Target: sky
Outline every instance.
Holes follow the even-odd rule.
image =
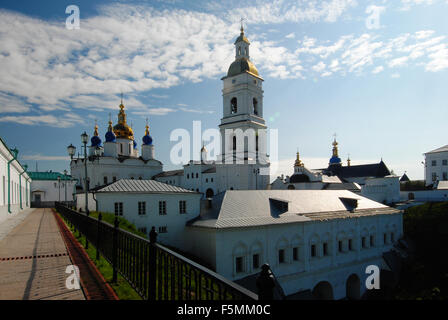
[[[72,142],[80,152],[80,134],[84,131],[92,135],[96,120],[103,140],[109,118],[116,124],[121,95],[139,147],[148,117],[157,159],[163,161],[165,170],[179,168],[170,162],[170,150],[177,143],[169,140],[173,129],[182,128],[192,131],[193,121],[201,121],[202,130],[217,127],[222,117],[222,79],[234,58],[234,42],[239,32],[242,17],[246,35],[251,42],[250,55],[264,81],[264,117],[269,128],[278,130],[279,169],[271,175],[292,174],[295,154],[298,149],[306,168],[322,168],[328,165],[335,132],[339,143],[339,154],[343,161],[350,157],[352,165],[382,161],[399,176],[406,172],[411,179],[423,179],[423,153],[447,145],[448,83],[448,0],[386,0],[366,1],[346,0],[202,1],[163,0],[149,1],[3,1],[0,5],[0,136],[8,145],[19,149],[19,160],[33,169],[60,171],[70,168],[66,147]],[[80,10],[79,29],[68,29],[66,7],[75,4]]]

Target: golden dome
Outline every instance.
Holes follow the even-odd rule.
[[[296,158],[294,166],[297,167],[297,166],[299,167],[303,167],[304,165],[300,159],[299,151],[298,153],[297,151]]]
[[[259,74],[257,69],[253,63],[248,59],[244,57],[234,61],[229,67],[227,75],[228,77],[237,75],[242,73],[247,72],[259,77]]]
[[[126,120],[126,115],[124,110],[124,106],[121,102],[120,106],[120,111],[118,115],[118,123],[113,128],[113,130],[117,138],[123,138],[131,140],[134,140],[134,135],[133,131],[131,127],[127,125]]]

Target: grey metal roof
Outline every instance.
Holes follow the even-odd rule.
[[[122,179],[104,187],[97,191],[98,193],[107,192],[125,192],[148,193],[196,193],[196,192],[178,187],[153,180],[140,180],[126,179]]]
[[[315,220],[324,220],[340,218],[354,218],[366,215],[397,213],[400,211],[346,190],[230,190],[213,197],[212,208],[203,211],[199,218],[189,223],[190,226],[212,228],[232,228],[279,224],[303,222]],[[288,203],[288,211],[279,215],[275,215],[275,210],[272,206],[270,199],[281,199]],[[357,209],[353,213],[348,211],[341,198],[358,199]]]
[[[216,173],[216,168],[215,166],[211,168],[209,168],[207,169],[202,172],[203,173]]]
[[[178,170],[165,171],[160,173],[154,176],[153,178],[163,177],[176,176],[183,176],[184,174],[184,170],[182,169]]]
[[[448,151],[448,145],[446,145],[444,146],[428,152],[425,154],[433,153],[444,152]]]

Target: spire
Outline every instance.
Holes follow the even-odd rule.
[[[145,135],[149,136],[150,135],[148,122],[148,118],[146,118],[145,134]]]
[[[336,136],[338,135],[334,134],[334,140],[332,144],[333,146],[333,157],[338,157],[338,142],[336,140]]]
[[[294,165],[294,167],[303,167],[304,165],[300,159],[300,155],[298,150],[296,154],[296,159]]]
[[[348,154],[347,165],[349,168],[351,164],[350,154]]]
[[[97,121],[95,118],[95,122],[94,133],[93,135],[95,136],[99,136],[98,132],[98,128]]]

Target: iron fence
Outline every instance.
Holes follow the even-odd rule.
[[[118,273],[125,278],[142,298],[150,300],[258,300],[258,295],[221,276],[213,271],[161,245],[156,242],[157,234],[153,226],[150,235],[150,240],[146,239],[119,228],[119,221],[116,216],[114,225],[102,221],[101,213],[97,219],[68,208],[61,203],[55,203],[56,209],[66,221],[70,225],[76,229],[86,238],[86,247],[90,241],[96,248],[98,259],[100,254],[113,266],[113,281],[116,282]]]

